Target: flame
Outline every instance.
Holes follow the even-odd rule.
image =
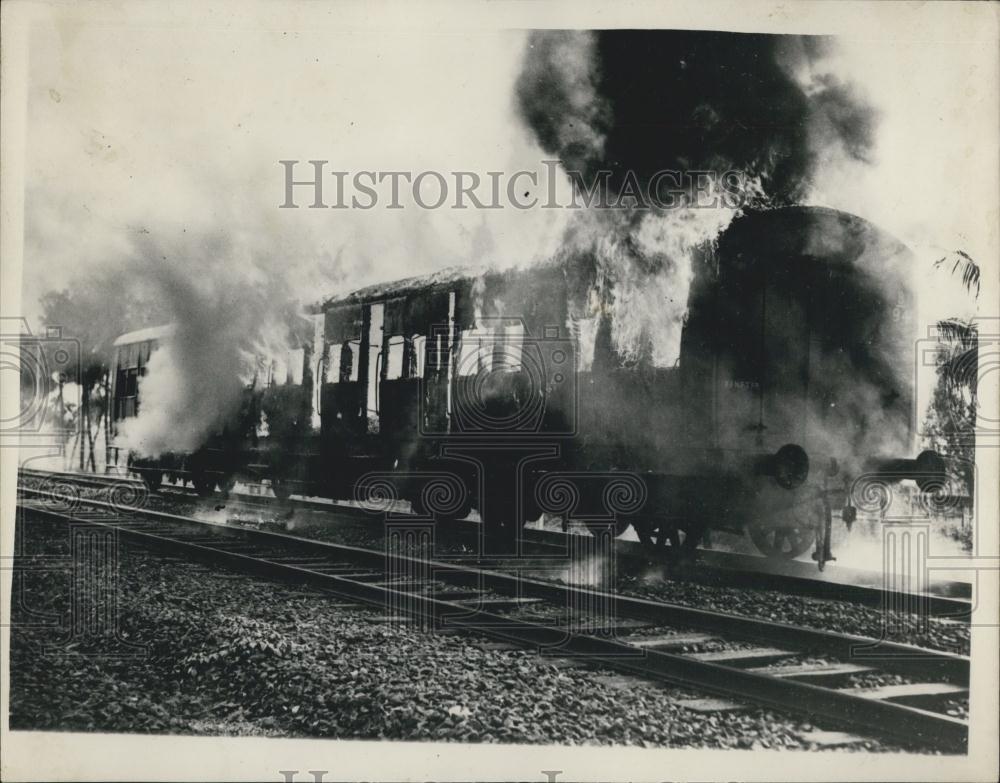
[[[593,279],[583,298],[576,303],[570,316],[570,328],[580,342],[581,369],[591,368],[601,319],[606,318],[610,324],[611,346],[624,366],[647,362],[655,367],[672,367],[680,356],[680,341],[698,249],[715,241],[740,211],[738,207],[721,206],[701,207],[690,204],[667,210],[589,210],[582,212],[569,230],[566,252],[572,257],[570,263],[579,266],[583,257],[593,259]],[[722,192],[718,180],[713,180],[712,193]]]

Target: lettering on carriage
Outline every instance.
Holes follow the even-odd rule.
[[[739,380],[729,379],[724,382],[725,388],[736,390],[751,390],[756,391],[760,389],[760,384],[758,381],[746,380]]]

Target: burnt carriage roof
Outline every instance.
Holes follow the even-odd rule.
[[[122,335],[114,340],[113,346],[121,346],[151,340],[163,340],[172,337],[176,331],[176,324],[168,324],[164,325],[149,327],[133,331]]]
[[[365,304],[417,294],[422,294],[453,289],[463,284],[471,284],[480,278],[489,287],[492,282],[502,280],[509,281],[515,278],[531,276],[540,277],[546,274],[561,273],[564,259],[552,258],[524,268],[498,269],[478,269],[470,267],[449,267],[430,274],[375,284],[324,300],[316,309],[322,312],[334,307]]]
[[[336,307],[365,304],[401,298],[453,290],[458,287],[471,286],[480,280],[488,291],[494,282],[512,283],[515,278],[520,278],[520,284],[529,285],[549,275],[565,275],[564,265],[581,259],[559,254],[554,258],[520,269],[499,270],[468,267],[449,267],[429,274],[379,283],[330,297],[306,308],[306,314],[319,314]],[[779,226],[784,222],[799,233],[816,221],[828,224],[841,223],[880,238],[884,247],[904,248],[898,242],[863,219],[845,212],[823,207],[788,206],[768,210],[748,211],[735,219],[720,241],[728,234],[737,234],[755,225],[770,227]],[[150,339],[163,339],[171,337],[173,326],[139,330],[120,336],[114,343],[120,345]],[[578,286],[587,280],[586,276],[567,275],[567,283]]]
[[[492,279],[501,278],[509,279],[519,276],[544,275],[546,271],[559,273],[569,258],[559,253],[557,256],[521,269],[478,269],[471,267],[449,267],[429,274],[379,283],[328,298],[312,308],[312,312],[321,312],[333,307],[365,304],[394,298],[455,288],[459,284],[472,282],[478,278]],[[736,232],[758,225],[767,226],[784,224],[794,226],[800,233],[819,223],[829,225],[840,223],[866,233],[869,238],[879,237],[882,242],[902,249],[903,245],[867,221],[855,215],[830,208],[794,205],[767,209],[747,210],[736,218],[724,234]]]
[[[451,267],[429,274],[375,284],[344,294],[328,298],[321,303],[319,310],[326,310],[333,307],[355,304],[361,304],[403,296],[414,293],[452,287],[457,283],[473,279],[479,274],[470,268],[458,267]]]

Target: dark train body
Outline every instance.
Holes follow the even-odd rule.
[[[277,379],[255,379],[239,415],[197,452],[130,460],[153,485],[166,473],[192,481],[203,492],[238,477],[270,479],[276,494],[298,493],[355,499],[377,486],[411,502],[418,512],[460,517],[479,507],[489,529],[512,529],[550,509],[603,525],[611,514],[620,533],[631,522],[646,543],[696,542],[705,529],[749,530],[759,549],[774,556],[798,555],[845,505],[851,522],[850,484],[862,474],[883,474],[890,480],[932,481],[944,468],[931,452],[910,460],[912,408],[912,309],[903,279],[910,256],[904,247],[861,219],[831,210],[799,207],[744,214],[697,256],[676,366],[657,367],[642,358],[625,362],[612,346],[612,315],[587,300],[594,281],[571,259],[525,270],[469,276],[456,272],[374,286],[327,302],[317,309],[293,359],[298,365]],[[138,376],[157,339],[148,332],[120,339],[112,415],[117,424],[134,413]],[[631,476],[630,501],[608,502],[616,476]],[[570,502],[552,496],[559,476],[572,486]]]

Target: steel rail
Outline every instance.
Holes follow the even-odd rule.
[[[886,588],[882,583],[885,575],[842,568],[844,577],[854,581],[839,581],[811,576],[814,569],[807,564],[794,561],[775,564],[765,558],[720,551],[699,549],[696,561],[690,564],[672,562],[669,553],[654,558],[636,542],[616,540],[615,551],[618,561],[625,564],[626,573],[653,563],[669,566],[671,575],[719,586],[771,589],[785,593],[876,608],[911,606],[929,615],[964,623],[970,622],[973,609],[970,584],[963,582],[932,583],[928,592],[908,592]],[[261,496],[230,495],[231,501],[253,507],[265,507],[277,503],[292,504],[298,507],[352,517],[369,517],[378,512],[360,507],[295,498],[282,501]],[[521,531],[522,541],[544,548],[542,553],[556,557],[568,555],[568,534],[549,530],[526,528]],[[50,472],[21,468],[22,472],[32,478],[49,479],[53,477],[98,486],[110,486],[118,482],[144,486],[140,480],[122,476],[76,474],[69,472]],[[475,535],[480,532],[480,524],[449,521],[446,526],[448,534]],[[195,495],[183,487],[165,486],[161,491],[184,496]]]
[[[963,721],[929,711],[656,650],[638,648],[623,641],[600,638],[480,610],[470,613],[469,606],[352,578],[243,553],[229,551],[126,526],[145,516],[187,525],[194,530],[209,528],[226,538],[309,547],[315,542],[291,536],[222,526],[165,513],[96,501],[62,498],[127,516],[108,520],[85,518],[80,521],[112,528],[133,541],[184,552],[258,574],[307,582],[365,602],[386,606],[391,599],[398,608],[445,625],[474,630],[498,638],[542,648],[559,655],[582,656],[617,669],[807,715],[911,743],[959,752],[966,744],[968,725]],[[719,621],[730,635],[772,639],[774,624],[651,602],[602,594],[660,625],[699,625],[690,621],[715,615],[712,625],[719,630]],[[399,555],[399,561],[429,569],[434,579],[459,575],[481,587],[483,575],[488,583],[525,585],[524,579]],[[324,544],[316,550],[382,570],[386,554],[356,547]],[[528,580],[528,593],[552,601],[579,596],[579,589]],[[906,646],[909,652],[923,652],[929,660],[948,663],[947,669],[962,669],[968,681],[968,659]],[[20,507],[47,516],[73,521],[72,513],[27,506]],[[842,644],[854,644],[860,638],[818,632],[828,641],[840,636]],[[798,637],[785,626],[780,636],[784,642]],[[772,627],[770,631],[748,633],[751,626]],[[27,489],[32,494],[46,496],[43,492]],[[587,591],[589,601],[595,592]]]
[[[794,647],[799,650],[820,652],[851,661],[877,662],[882,669],[919,676],[943,676],[967,686],[969,679],[969,660],[967,656],[890,641],[811,628],[606,592],[527,577],[520,572],[506,573],[476,566],[394,554],[398,562],[456,584],[487,588],[513,595],[529,594],[546,600],[576,606],[596,600],[603,600],[614,615],[717,632],[750,640]],[[375,567],[384,562],[385,552],[355,546],[308,539],[286,533],[222,525],[156,510],[134,507],[88,498],[75,498],[28,488],[18,489],[57,500],[201,526],[218,534],[302,547],[331,556],[348,557]],[[535,565],[525,565],[524,571],[535,570]]]

